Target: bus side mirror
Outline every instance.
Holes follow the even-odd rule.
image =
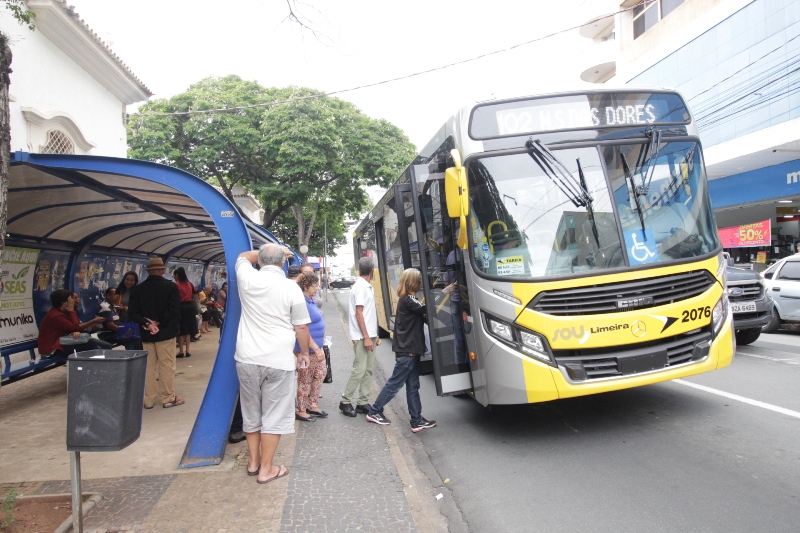
[[[457,243],[460,248],[467,249],[466,215],[468,212],[468,195],[466,179],[466,173],[464,168],[451,167],[445,170],[445,188],[447,209],[449,218],[460,218],[460,226]]]
[[[445,187],[447,211],[450,218],[459,218],[462,214],[461,188],[460,169],[453,167],[445,169]]]

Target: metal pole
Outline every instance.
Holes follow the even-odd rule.
[[[80,451],[70,451],[70,469],[72,497],[72,521],[74,533],[83,533],[82,502]]]
[[[328,245],[327,236],[327,216],[324,219],[324,244],[323,267],[323,273],[325,277],[325,300],[327,303],[328,299],[329,275],[327,269],[327,249]]]

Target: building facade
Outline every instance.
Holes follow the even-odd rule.
[[[16,22],[8,10],[0,9],[0,29],[9,36],[13,58],[10,90],[11,150],[40,153],[83,154],[122,157],[127,156],[126,106],[148,99],[153,94],[63,0],[27,0],[26,5],[36,15],[34,32]]]
[[[581,79],[603,83],[660,86],[678,89],[683,94],[697,122],[704,150],[712,200],[719,228],[737,226],[770,220],[772,233],[771,246],[761,248],[772,258],[796,252],[800,233],[798,222],[800,206],[800,38],[800,0],[629,0],[621,2],[594,1],[586,4],[597,16],[616,12],[615,16],[596,21],[606,35],[613,35],[612,45],[606,47],[594,64],[584,65]],[[757,248],[730,250],[741,263],[753,261]],[[594,39],[598,48],[606,44],[583,28],[580,34]]]

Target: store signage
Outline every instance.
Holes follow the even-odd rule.
[[[2,294],[0,294],[0,346],[6,346],[32,340],[36,340],[38,336],[38,329],[34,316],[32,293],[34,286],[34,277],[39,251],[34,249],[7,247],[4,253],[2,269]]]
[[[776,215],[794,215],[800,213],[800,209],[797,207],[776,207]]]
[[[796,183],[800,180],[800,172],[789,172],[791,173],[787,173],[787,184],[791,184]]]
[[[771,220],[765,220],[760,222],[744,225],[725,228],[719,228],[718,232],[724,248],[767,246],[771,244]]]

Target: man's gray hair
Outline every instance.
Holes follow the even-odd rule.
[[[361,257],[358,262],[358,267],[359,275],[363,277],[373,272],[373,261],[371,257]]]
[[[260,247],[258,254],[259,265],[262,266],[270,265],[282,267],[285,259],[283,247],[278,244],[273,243],[269,243]]]

